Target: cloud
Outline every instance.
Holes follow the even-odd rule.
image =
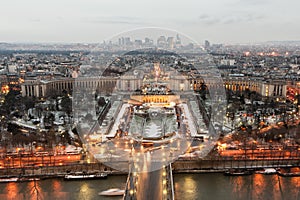
[[[39,18],[32,18],[28,20],[31,22],[36,23],[40,23],[41,21],[41,19]]]
[[[208,25],[227,24],[246,23],[256,22],[257,20],[261,20],[265,18],[263,15],[254,14],[248,13],[241,13],[243,14],[227,15],[222,15],[218,16],[214,15],[208,15],[204,14],[198,17],[197,21],[204,24]]]
[[[137,25],[147,25],[149,24],[147,21],[140,18],[124,16],[103,16],[99,17],[92,18],[86,19],[84,19],[84,22],[94,23],[101,24],[120,24]]]
[[[206,14],[203,14],[199,16],[200,21],[201,20],[205,20],[209,18],[210,18],[210,16]]]
[[[270,3],[270,0],[237,0],[239,1],[235,4],[247,5],[256,6],[260,5],[264,5]]]
[[[248,15],[236,16],[228,16],[224,18],[223,19],[223,23],[225,24],[242,23],[247,23],[256,22],[258,20],[264,19],[264,16],[260,15],[246,14]]]

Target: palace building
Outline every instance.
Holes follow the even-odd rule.
[[[74,88],[78,89],[82,88],[95,90],[97,89],[103,92],[110,92],[114,91],[127,92],[133,92],[138,89],[141,89],[144,80],[133,74],[129,74],[119,77],[100,77],[76,78],[78,79],[70,78],[61,78],[49,80],[27,79],[22,83],[21,88],[22,96],[28,96],[41,98],[53,95],[60,95],[64,92],[71,94]],[[287,83],[283,80],[271,80],[267,81],[260,78],[250,77],[252,78],[244,77],[229,77],[223,78],[223,83],[221,83],[215,79],[207,77],[209,78],[205,78],[205,85],[210,89],[215,89],[223,86],[219,85],[222,84],[226,89],[234,91],[245,91],[247,88],[250,91],[254,91],[265,97],[286,98],[287,88]],[[175,92],[179,91],[201,90],[200,86],[204,83],[204,79],[199,77],[181,76],[173,76],[168,80],[164,80],[168,88]]]

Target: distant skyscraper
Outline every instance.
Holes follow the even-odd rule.
[[[127,45],[131,45],[131,41],[130,37],[125,37],[124,40],[124,44]]]
[[[120,38],[119,39],[119,46],[123,46],[124,44],[124,38],[122,37]]]
[[[145,46],[152,46],[153,44],[153,40],[149,38],[146,37],[145,40]]]
[[[157,46],[160,47],[165,47],[166,45],[166,40],[165,36],[160,36],[157,40]]]
[[[206,39],[204,44],[206,49],[210,47],[210,42],[207,40]]]
[[[175,37],[168,37],[167,40],[167,44],[169,49],[173,49],[175,45],[174,38]]]
[[[175,43],[177,47],[180,46],[181,46],[181,39],[177,33],[176,38],[176,43]]]
[[[142,40],[135,40],[134,43],[136,46],[142,46]]]

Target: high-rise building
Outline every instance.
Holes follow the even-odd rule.
[[[157,40],[157,46],[160,47],[165,47],[166,45],[166,40],[165,36],[160,36]]]
[[[131,42],[131,38],[129,37],[121,37],[122,38],[119,38],[118,42],[120,47],[121,46],[127,46],[132,45],[133,42]]]
[[[119,39],[119,46],[123,46],[124,44],[124,38],[122,37],[120,38]]]
[[[126,46],[131,45],[131,41],[130,37],[125,37],[124,39],[124,43]]]
[[[181,39],[177,33],[176,38],[176,43],[175,41],[176,47],[182,46],[181,45]]]
[[[149,38],[146,37],[145,40],[145,46],[152,46],[153,44],[153,40]]]
[[[204,45],[206,49],[210,47],[210,42],[207,40],[206,39]]]
[[[137,39],[137,40],[134,41],[135,46],[142,46],[142,40]]]
[[[169,49],[173,49],[175,45],[174,38],[175,37],[168,37],[167,40],[167,44]]]

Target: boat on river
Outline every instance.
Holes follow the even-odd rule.
[[[262,170],[255,171],[255,173],[260,174],[264,174],[269,175],[278,173],[277,172],[277,170],[273,168],[266,168]]]
[[[18,182],[22,182],[33,181],[40,181],[40,178],[36,177],[19,177],[18,180]]]
[[[292,168],[290,169],[281,169],[277,171],[279,172],[277,172],[279,176],[288,177],[299,177],[300,175],[300,169],[298,168]]]
[[[0,183],[16,182],[18,181],[18,178],[16,177],[8,177],[6,178],[0,178]]]
[[[235,169],[231,170],[228,170],[224,172],[224,175],[227,176],[240,176],[251,175],[252,173],[252,171],[239,169]]]
[[[68,174],[64,176],[64,180],[74,180],[89,179],[97,179],[106,178],[107,176],[107,174],[105,173],[89,174],[82,173],[80,174]]]
[[[123,196],[125,192],[126,191],[118,188],[112,188],[107,190],[97,193],[99,194],[97,195],[106,196]]]
[[[32,181],[36,181],[40,180],[40,178],[30,177],[3,177],[5,178],[0,178],[0,183],[4,183],[15,182],[19,182]]]

